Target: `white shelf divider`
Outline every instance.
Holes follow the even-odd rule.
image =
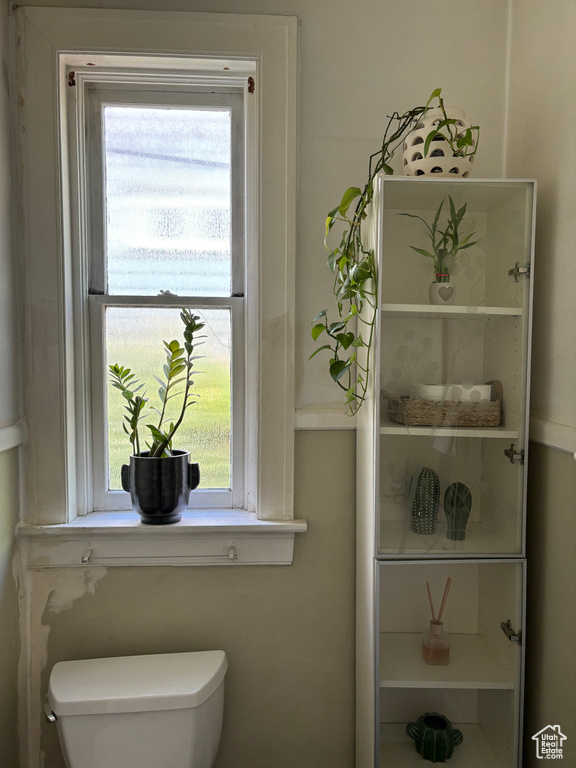
[[[380,633],[380,688],[435,688],[480,690],[481,689],[500,689],[513,690],[515,686],[512,672],[508,672],[488,650],[480,635],[458,634],[450,635],[450,663],[446,666],[433,666],[425,664],[421,655],[422,633]]]
[[[415,304],[404,304],[385,303],[380,307],[384,317],[395,317],[433,319],[462,318],[486,318],[498,316],[522,317],[523,309],[519,307],[479,306],[478,305],[466,306],[454,305],[442,306]]]
[[[385,435],[414,436],[453,437],[500,439],[512,440],[518,439],[519,434],[518,430],[514,430],[503,427],[446,427],[422,426],[411,426],[382,420],[380,428],[380,434]]]
[[[399,724],[386,724],[380,726],[380,768],[421,768],[430,764],[418,754],[413,740],[405,733],[405,725]],[[463,743],[455,748],[449,762],[450,768],[503,768],[503,764],[491,748],[479,725],[466,724],[453,724],[463,732]]]
[[[491,556],[520,554],[520,542],[515,549],[503,538],[483,524],[476,522],[469,522],[466,528],[466,538],[461,541],[447,539],[445,524],[435,534],[415,534],[411,529],[409,520],[390,520],[380,519],[380,539],[379,556],[395,556],[416,555],[420,556],[431,555],[446,555],[446,554]],[[386,542],[386,546],[382,546],[382,542]]]

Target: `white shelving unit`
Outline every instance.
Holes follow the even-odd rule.
[[[371,241],[379,267],[379,304],[367,399],[359,413],[357,431],[357,768],[408,768],[425,765],[405,727],[426,712],[443,713],[465,736],[449,760],[452,768],[521,768],[521,741],[525,583],[525,507],[531,323],[532,261],[534,235],[535,185],[534,181],[409,178],[378,177],[371,219]],[[417,384],[474,385],[497,380],[502,384],[501,418],[499,426],[467,426],[401,423],[397,408],[389,409],[389,399],[412,398]],[[476,243],[450,273],[457,294],[453,306],[430,306],[426,289],[432,278],[429,262],[409,247],[428,248],[425,229],[417,219],[398,215],[410,212],[431,222],[441,201],[451,195],[457,207],[467,204],[463,235],[475,232]],[[409,495],[411,479],[423,467],[431,467],[440,477],[440,508],[435,532],[424,535],[412,531]],[[428,666],[421,657],[422,635],[431,618],[426,586],[428,581],[438,606],[448,576],[453,580],[443,619],[451,641],[448,666]],[[449,539],[443,497],[448,485],[461,481],[471,490],[472,506],[464,540]],[[513,632],[502,631],[509,621]]]

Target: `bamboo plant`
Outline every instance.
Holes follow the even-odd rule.
[[[427,230],[431,243],[429,251],[415,246],[410,246],[414,251],[432,260],[435,277],[435,282],[445,283],[450,281],[450,272],[456,260],[459,251],[472,247],[478,241],[470,241],[475,233],[470,234],[462,238],[459,229],[467,209],[466,203],[457,211],[453,199],[449,195],[449,214],[445,227],[441,228],[439,223],[445,201],[445,199],[441,201],[431,225],[419,215],[407,213],[398,214],[417,219],[423,223]]]

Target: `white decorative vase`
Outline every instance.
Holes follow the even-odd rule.
[[[429,300],[431,305],[452,305],[455,297],[455,290],[454,285],[450,282],[434,282],[429,285]]]
[[[415,129],[407,136],[403,149],[403,162],[405,176],[444,176],[467,177],[471,175],[474,159],[474,154],[466,157],[453,156],[448,140],[439,135],[431,142],[427,157],[424,157],[424,145],[427,137],[443,119],[443,114],[440,108],[428,110],[418,123]],[[457,120],[457,125],[464,130],[471,127],[471,123],[467,121],[465,113],[461,110],[446,107],[447,118]],[[472,147],[468,147],[467,151],[472,152],[476,143],[476,139],[473,135]],[[447,131],[444,127],[440,132],[447,135]]]

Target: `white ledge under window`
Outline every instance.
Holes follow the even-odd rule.
[[[168,525],[143,525],[133,512],[114,512],[92,513],[63,525],[36,525],[20,524],[17,529],[17,535],[25,552],[27,567],[34,570],[47,568],[143,565],[290,565],[293,560],[295,534],[307,531],[305,520],[260,520],[252,513],[236,510],[187,511],[180,522]]]

